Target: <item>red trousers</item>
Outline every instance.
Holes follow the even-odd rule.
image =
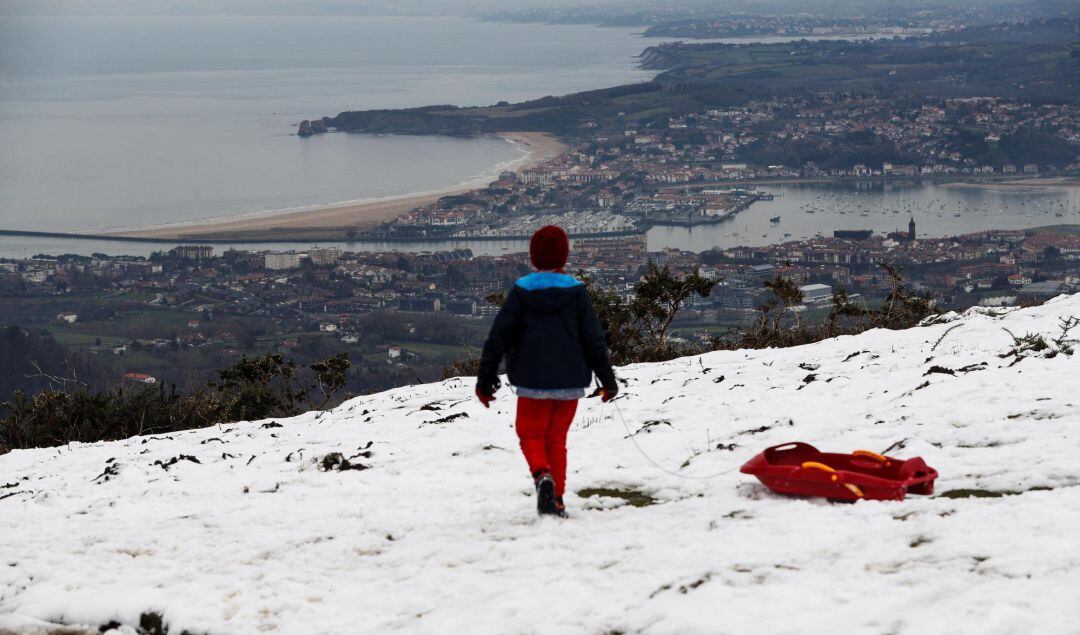
[[[529,466],[530,471],[534,474],[542,470],[549,470],[555,483],[555,495],[561,497],[564,493],[566,474],[566,444],[567,434],[577,409],[577,400],[553,400],[518,397],[516,429],[520,442],[520,446]]]

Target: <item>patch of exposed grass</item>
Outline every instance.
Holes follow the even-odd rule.
[[[584,488],[577,492],[579,496],[583,498],[598,497],[604,497],[617,498],[622,500],[634,507],[645,507],[657,504],[658,502],[655,498],[638,490],[630,489],[604,488]]]
[[[951,490],[941,493],[936,497],[943,498],[953,499],[972,498],[999,498],[1007,496],[1013,496],[1022,494],[1026,492],[1039,491],[1048,491],[1054,488],[1043,486],[1037,486],[1024,490],[1006,490],[998,491],[970,488]]]

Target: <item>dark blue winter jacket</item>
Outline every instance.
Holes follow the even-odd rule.
[[[509,382],[515,386],[536,389],[584,388],[589,386],[594,373],[605,388],[617,389],[602,327],[595,313],[583,283],[564,273],[538,272],[520,278],[509,293],[493,324],[482,353],[478,378],[478,387],[497,386],[498,367],[505,354]]]

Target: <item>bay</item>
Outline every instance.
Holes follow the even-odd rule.
[[[439,103],[481,105],[648,79],[653,73],[635,68],[644,41],[630,29],[492,23],[453,18],[88,16],[84,17],[0,17],[0,190],[0,229],[91,231],[156,226],[313,205],[373,199],[482,183],[523,157],[522,149],[501,139],[332,135],[301,139],[294,135],[298,121],[350,109],[393,108]]]

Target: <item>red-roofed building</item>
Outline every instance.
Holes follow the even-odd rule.
[[[124,381],[138,384],[151,385],[156,384],[157,382],[156,378],[150,375],[142,373],[129,372],[124,375]]]

